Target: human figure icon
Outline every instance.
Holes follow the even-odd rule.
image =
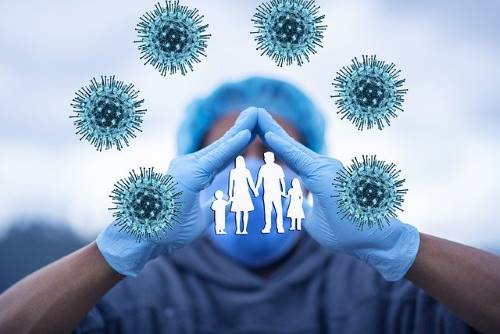
[[[211,203],[211,208],[215,213],[215,234],[227,234],[225,230],[226,206],[231,202],[223,199],[224,193],[220,190],[215,191],[215,200]]]
[[[265,234],[270,233],[272,224],[271,220],[272,216],[273,207],[276,213],[276,224],[278,233],[284,233],[281,196],[286,196],[285,191],[285,178],[283,169],[275,161],[274,152],[264,152],[264,160],[265,164],[260,167],[255,188],[258,191],[262,183],[263,186],[263,194],[265,217],[265,225],[261,232]]]
[[[254,210],[254,207],[249,190],[252,190],[257,197],[257,190],[255,187],[253,179],[249,169],[246,168],[245,161],[243,156],[238,156],[235,161],[235,168],[230,171],[229,180],[229,196],[232,203],[230,210],[235,213],[236,227],[236,234],[248,234],[247,230],[248,220],[248,212]],[[243,229],[241,229],[241,216],[243,216]]]
[[[288,191],[287,195],[290,199],[290,201],[287,212],[287,217],[290,218],[291,222],[290,230],[301,230],[301,223],[305,216],[303,208],[303,193],[301,188],[299,179],[295,177],[292,181],[292,187]]]

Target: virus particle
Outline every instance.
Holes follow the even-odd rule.
[[[369,157],[364,155],[361,162],[354,158],[350,166],[342,168],[334,179],[333,185],[337,192],[333,197],[336,197],[339,205],[339,212],[353,221],[360,230],[366,225],[371,229],[375,224],[381,229],[384,225],[385,221],[388,225],[390,217],[397,217],[396,210],[403,211],[401,207],[404,200],[403,197],[407,190],[401,188],[405,180],[399,178],[400,170],[396,170],[394,164],[386,164],[385,162],[377,160],[375,155]]]
[[[128,177],[120,180],[116,183],[111,195],[115,207],[109,209],[114,210],[113,215],[115,219],[115,225],[120,227],[135,238],[139,242],[144,239],[160,238],[162,233],[168,229],[172,229],[173,224],[177,221],[180,209],[179,197],[183,193],[177,190],[177,185],[172,176],[154,172],[153,168],[140,168],[140,172],[138,176],[135,171],[131,171]]]
[[[283,64],[290,65],[294,62],[300,66],[304,63],[304,59],[309,62],[309,56],[316,53],[316,47],[322,47],[321,41],[327,26],[321,24],[325,16],[318,14],[320,7],[316,5],[313,0],[271,0],[258,6],[252,20],[257,31],[250,32],[257,35],[254,38],[257,43],[257,50],[262,50],[261,55],[269,56],[281,68]]]
[[[200,56],[206,57],[205,51],[210,34],[205,34],[208,24],[202,24],[203,19],[203,15],[200,15],[197,9],[191,9],[186,6],[180,5],[178,1],[165,0],[165,6],[157,3],[154,10],[146,13],[141,17],[136,29],[139,39],[134,43],[139,43],[138,49],[141,55],[140,59],[145,59],[145,65],[150,64],[160,71],[161,75],[174,74],[180,71],[182,75],[186,74],[188,69],[193,71],[193,64],[200,62]]]
[[[333,84],[336,94],[331,97],[335,99],[335,104],[339,109],[338,113],[342,115],[341,119],[347,118],[350,121],[360,130],[364,130],[365,126],[369,129],[376,125],[380,131],[385,125],[390,126],[390,118],[397,118],[397,111],[403,111],[401,106],[404,101],[404,95],[408,90],[401,88],[405,80],[399,78],[400,70],[396,70],[394,63],[389,64],[377,59],[375,55],[370,56],[362,56],[362,63],[355,57],[349,66],[344,67],[338,72]]]
[[[146,110],[140,108],[145,100],[138,100],[138,91],[134,89],[133,83],[127,85],[120,81],[116,81],[114,76],[108,77],[103,75],[100,81],[94,78],[91,80],[91,84],[82,88],[76,92],[76,95],[71,104],[74,113],[69,117],[75,119],[74,124],[77,130],[76,134],[81,136],[80,140],[85,139],[95,146],[98,151],[102,151],[102,148],[109,149],[115,146],[118,150],[122,149],[124,144],[128,146],[130,138],[136,138],[135,131],[140,131],[140,125]]]

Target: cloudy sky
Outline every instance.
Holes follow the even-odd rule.
[[[260,56],[249,33],[253,29],[250,19],[259,1],[182,1],[203,13],[211,34],[207,58],[186,76],[163,77],[151,67],[142,65],[135,43],[136,35],[134,28],[143,12],[154,7],[155,1],[22,1],[3,1],[0,5],[0,228],[4,230],[17,221],[42,218],[60,224],[67,224],[86,236],[92,236],[111,221],[109,194],[115,181],[127,175],[128,171],[139,166],[152,166],[164,171],[175,154],[176,130],[186,106],[193,98],[206,95],[221,82],[258,74],[289,80],[305,90],[323,111],[327,119],[329,154],[347,163],[354,156],[375,153],[383,160],[395,162],[403,171],[409,190],[401,219],[418,227],[421,231],[475,245],[488,247],[500,245],[499,213],[500,125],[500,27],[495,16],[500,10],[499,1],[388,1],[319,1],[328,25],[324,40],[324,48],[303,67],[277,68],[269,59]],[[332,92],[331,83],[336,71],[353,57],[375,53],[380,59],[395,62],[402,71],[408,90],[404,113],[383,131],[357,131],[350,123],[340,120],[330,96]],[[87,84],[92,76],[112,75],[139,88],[148,110],[142,128],[144,132],[126,150],[98,152],[86,142],[80,142],[74,134],[70,103],[76,90]]]

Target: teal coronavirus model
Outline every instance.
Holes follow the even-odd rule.
[[[252,34],[256,34],[255,39],[257,43],[257,50],[262,51],[261,55],[269,56],[280,68],[283,64],[290,65],[294,63],[300,66],[306,61],[309,61],[310,55],[316,53],[316,47],[322,47],[323,32],[326,30],[327,26],[321,24],[325,17],[324,15],[319,15],[319,8],[313,0],[271,0],[258,6],[252,20],[256,29]]]
[[[191,9],[186,6],[180,5],[178,1],[174,1],[166,0],[164,5],[157,3],[154,10],[146,13],[141,17],[136,29],[139,39],[134,42],[139,44],[138,47],[141,55],[141,59],[145,59],[145,64],[150,64],[160,72],[164,77],[168,74],[174,74],[179,71],[184,76],[188,70],[193,71],[193,65],[200,62],[200,56],[206,56],[205,50],[207,46],[207,42],[211,35],[205,33],[209,24],[203,24],[203,15],[200,15],[197,9]]]
[[[172,176],[155,172],[153,168],[140,168],[139,175],[135,171],[131,171],[128,177],[120,180],[116,184],[110,196],[115,206],[109,209],[114,211],[115,225],[119,227],[134,237],[138,241],[154,238],[159,239],[166,230],[172,229],[173,224],[177,221],[180,210],[180,205],[179,198],[183,192],[177,190],[176,183]]]
[[[396,210],[402,211],[403,196],[408,190],[402,188],[405,179],[399,179],[400,170],[396,170],[394,163],[388,164],[379,160],[374,155],[370,156],[364,155],[361,162],[356,158],[353,159],[351,165],[347,167],[343,167],[337,174],[333,183],[336,193],[332,196],[337,198],[339,210],[339,212],[349,219],[353,221],[358,228],[363,229],[366,225],[370,228],[376,225],[380,228],[389,223],[389,218],[393,217],[397,217]]]
[[[350,65],[342,68],[337,74],[334,80],[333,85],[336,93],[333,97],[342,119],[346,118],[350,121],[360,130],[369,129],[376,125],[381,131],[385,125],[390,126],[390,119],[397,117],[397,113],[403,111],[402,106],[407,89],[402,87],[405,80],[399,78],[400,72],[393,63],[388,63],[377,59],[375,55],[370,56],[362,56],[361,62],[355,57]]]
[[[125,145],[129,146],[129,139],[134,138],[137,131],[141,131],[140,126],[146,110],[141,108],[143,104],[144,100],[139,100],[138,95],[139,91],[134,89],[134,85],[115,80],[114,76],[102,76],[100,80],[93,78],[89,86],[85,86],[78,90],[71,104],[74,113],[69,117],[74,119],[74,124],[77,130],[76,134],[81,136],[81,139],[85,139],[95,146],[98,151],[102,151],[103,148],[108,149],[115,147],[120,151]]]

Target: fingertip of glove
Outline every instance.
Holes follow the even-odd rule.
[[[249,114],[257,112],[258,109],[252,106],[251,106],[247,108],[242,111],[240,115],[243,116],[247,116]]]
[[[267,140],[276,140],[278,137],[275,133],[271,131],[267,131],[264,135],[264,136],[267,142]]]
[[[250,139],[251,135],[251,134],[250,130],[246,129],[243,130],[238,133],[238,136],[242,136],[240,137],[245,138],[248,140]]]
[[[257,108],[258,110],[259,117],[264,117],[264,119],[267,118],[272,118],[271,114],[264,108]]]

